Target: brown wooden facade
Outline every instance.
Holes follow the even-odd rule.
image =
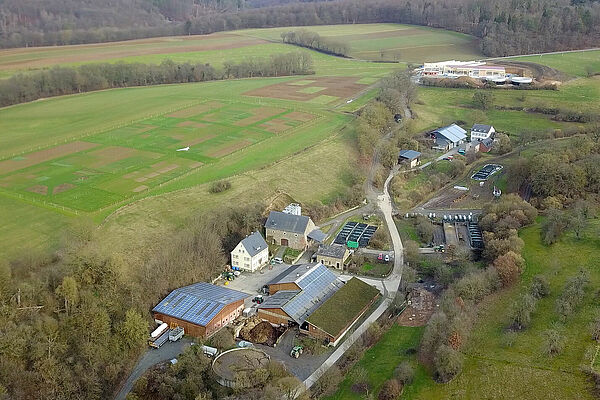
[[[270,284],[269,287],[269,294],[272,295],[281,290],[300,290],[299,286],[296,283],[292,282],[287,282],[285,283],[280,283]]]
[[[274,324],[287,324],[292,320],[286,312],[279,308],[271,308],[267,309],[259,308],[257,315],[264,320],[268,321]]]

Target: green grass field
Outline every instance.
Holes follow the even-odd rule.
[[[469,89],[453,89],[429,87],[419,89],[419,98],[423,104],[414,104],[413,108],[418,116],[417,127],[423,130],[430,129],[457,121],[463,121],[464,126],[469,127],[474,123],[484,123],[491,124],[499,131],[503,131],[515,136],[524,131],[542,131],[552,129],[563,128],[572,124],[554,121],[547,115],[517,111],[511,111],[492,109],[486,111],[473,108],[472,100],[474,91]],[[600,112],[600,80],[595,78],[581,78],[562,85],[558,91],[540,90],[521,91],[515,90],[490,90],[494,97],[494,105],[509,107],[555,107],[563,109],[577,111]]]
[[[582,77],[587,76],[589,70],[594,73],[600,73],[600,50],[596,50],[592,51],[573,52],[560,54],[550,54],[538,56],[529,56],[510,58],[508,60],[514,60],[531,62],[546,65],[566,73],[570,75]]]
[[[428,399],[467,398],[478,399],[593,399],[589,382],[579,368],[584,363],[586,350],[594,344],[589,333],[589,325],[598,312],[596,292],[600,282],[600,272],[597,267],[600,263],[598,231],[600,224],[595,220],[582,240],[578,240],[570,233],[557,244],[550,246],[542,245],[539,224],[522,230],[519,235],[525,242],[523,253],[526,263],[526,268],[522,276],[520,285],[492,296],[482,303],[477,322],[472,331],[472,335],[464,351],[466,357],[464,371],[448,385],[434,384],[424,388],[413,398]],[[551,295],[539,301],[530,327],[517,335],[517,339],[510,348],[503,345],[503,335],[508,322],[508,309],[519,293],[525,291],[534,276],[543,274],[550,281]],[[590,273],[591,280],[584,304],[565,322],[560,322],[553,307],[568,277],[574,276],[581,267]],[[554,358],[543,355],[543,331],[551,328],[557,329],[566,339],[563,352]]]
[[[350,45],[350,56],[355,58],[379,61],[397,61],[415,63],[445,59],[466,59],[481,58],[481,54],[478,48],[477,40],[472,36],[440,29],[418,26],[395,24],[361,24],[359,25],[330,25],[305,27],[305,29],[316,32],[323,37],[347,43]],[[267,40],[280,40],[280,33],[300,28],[292,27],[285,28],[259,29],[238,31],[237,33]]]
[[[356,400],[364,398],[362,394],[358,394],[353,391],[351,378],[353,369],[363,368],[368,371],[369,392],[377,394],[385,381],[393,377],[394,368],[404,361],[408,361],[415,368],[415,375],[413,383],[405,388],[401,399],[413,398],[413,394],[420,388],[433,383],[425,370],[417,361],[414,351],[418,348],[424,327],[406,327],[394,324],[382,337],[379,342],[367,351],[342,382],[338,390],[334,395],[327,397],[327,400]]]

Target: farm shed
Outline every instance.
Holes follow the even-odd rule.
[[[320,263],[311,263],[298,265],[291,267],[269,284],[269,291],[271,295],[258,307],[258,316],[270,322],[277,324],[284,324],[295,323],[302,326],[308,316],[344,285],[326,266]]]
[[[317,261],[327,266],[331,266],[337,269],[343,269],[345,260],[349,255],[349,251],[347,247],[343,245],[331,244],[333,245],[320,245],[315,255]]]
[[[412,168],[413,168],[420,164],[421,154],[420,152],[412,150],[401,150],[399,153],[398,159],[398,163],[407,163],[411,169]]]
[[[232,321],[241,314],[244,308],[244,301],[249,295],[242,292],[206,283],[202,282],[172,290],[152,311],[155,319],[167,323],[172,327],[179,326],[185,329],[186,334],[198,337],[207,337]]]
[[[312,220],[307,216],[297,215],[276,211],[271,211],[265,225],[265,234],[267,238],[271,243],[299,250],[305,250],[308,246],[308,234],[316,229]]]
[[[231,264],[232,268],[246,271],[253,272],[267,264],[269,255],[268,245],[262,236],[259,232],[254,232],[242,240],[231,252]]]
[[[353,277],[340,289],[327,300],[307,318],[305,323],[301,327],[301,331],[315,338],[322,339],[335,346],[348,330],[375,301],[380,293],[378,289],[355,277]]]
[[[448,150],[458,146],[464,142],[466,138],[466,131],[462,128],[455,124],[451,124],[451,125],[435,130],[431,132],[431,137],[435,142],[433,148],[439,150]]]

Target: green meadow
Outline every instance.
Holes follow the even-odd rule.
[[[600,50],[594,50],[592,51],[580,51],[556,54],[550,54],[533,56],[513,57],[508,60],[526,61],[549,66],[573,76],[584,77],[590,72],[600,74]]]

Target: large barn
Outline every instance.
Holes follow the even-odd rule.
[[[292,266],[269,284],[270,295],[264,303],[259,306],[258,316],[274,324],[298,324],[300,332],[312,337],[323,340],[335,346],[351,326],[368,308],[375,300],[379,294],[379,290],[356,278],[352,278],[346,285],[322,263],[313,263]]]
[[[241,314],[244,308],[244,301],[249,295],[242,292],[206,283],[202,282],[172,290],[152,311],[155,319],[167,323],[172,327],[179,326],[184,328],[186,334],[198,337],[207,337],[232,321]]]

